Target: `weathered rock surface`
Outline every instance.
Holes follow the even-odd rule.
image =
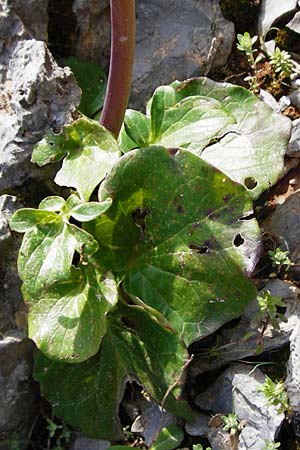
[[[47,12],[48,0],[6,0],[9,7],[14,9],[15,13],[16,13],[23,23],[26,29],[31,33],[32,37],[38,40],[47,41],[48,37],[47,29],[48,23],[48,16]]]
[[[300,290],[291,284],[278,279],[273,279],[259,292],[259,296],[265,290],[269,290],[271,295],[280,297],[286,304],[286,309],[285,314],[286,322],[280,322],[280,330],[275,330],[270,324],[266,329],[261,340],[260,326],[257,322],[258,305],[256,300],[251,303],[245,310],[238,325],[234,328],[221,330],[218,335],[220,343],[219,348],[215,347],[215,352],[210,358],[209,353],[201,357],[201,353],[196,357],[189,368],[192,377],[202,373],[217,369],[224,366],[230,362],[250,356],[255,355],[258,344],[261,341],[264,350],[277,349],[289,343],[290,336],[295,328],[299,325],[300,317],[300,305],[299,301],[300,295]]]
[[[176,79],[182,80],[201,74],[208,74],[211,69],[215,69],[225,64],[230,52],[235,38],[233,24],[222,17],[218,0],[187,0],[183,2],[178,0],[138,0],[136,4],[137,22],[137,32],[135,62],[132,91],[130,102],[134,107],[143,109],[145,100],[150,96],[154,89],[160,85],[167,84]]]
[[[26,331],[22,326],[22,315],[23,307],[21,291],[20,292],[21,282],[17,273],[17,258],[22,236],[16,233],[11,233],[8,222],[13,212],[22,206],[15,197],[7,195],[0,196],[0,253],[1,257],[0,264],[0,331],[2,335],[8,335],[18,337],[26,337]]]
[[[290,337],[290,355],[288,363],[287,371],[287,375],[285,384],[291,406],[293,410],[292,424],[296,436],[300,439],[300,324],[299,322],[293,331]]]
[[[261,36],[280,18],[286,14],[296,9],[297,7],[297,0],[287,0],[283,1],[273,0],[261,0],[260,12],[258,20],[258,34]]]
[[[0,341],[0,444],[0,450],[11,450],[10,440],[13,434],[25,443],[29,432],[37,414],[36,391],[31,377],[33,344],[28,340],[22,340],[14,338],[6,338]]]
[[[136,419],[132,425],[131,430],[132,432],[140,434],[144,437],[145,445],[150,447],[161,429],[175,422],[175,417],[170,413],[169,413],[154,402],[148,402],[148,405],[144,408],[142,412]]]
[[[248,365],[236,364],[227,369],[206,391],[197,396],[195,402],[202,410],[209,410],[226,415],[234,411],[240,421],[245,421],[245,427],[240,431],[238,450],[262,450],[265,445],[265,440],[275,440],[277,436],[284,418],[284,414],[278,412],[276,408],[272,405],[268,405],[264,396],[260,390],[265,380],[265,376],[260,370]]]
[[[102,0],[98,1],[90,0],[75,0],[72,7],[73,13],[76,19],[76,24],[74,50],[74,56],[84,60],[97,62],[102,68],[106,68],[109,62],[110,44],[110,17],[109,0]]]
[[[208,424],[210,417],[206,414],[200,412],[198,413],[194,413],[195,415],[195,421],[190,423],[188,422],[185,424],[185,428],[187,433],[192,436],[196,436],[205,437],[207,436],[208,428]]]
[[[110,446],[111,445],[109,441],[92,439],[88,438],[84,436],[77,436],[71,445],[71,449],[69,450],[107,450]]]
[[[289,256],[291,260],[295,265],[291,267],[290,272],[297,278],[300,274],[300,237],[299,233],[300,219],[300,191],[298,190],[287,197],[283,204],[277,205],[274,213],[270,215],[263,225],[264,230],[268,232],[270,236],[274,239],[282,250],[289,251]]]
[[[293,156],[300,157],[300,119],[297,119],[292,122],[292,132],[291,136],[286,152],[287,156]]]
[[[296,33],[300,33],[300,12],[297,12],[293,18],[286,26]]]
[[[79,103],[80,91],[73,76],[68,68],[61,68],[55,63],[44,42],[33,40],[30,32],[12,8],[2,3],[2,13],[0,17],[0,40],[3,50],[0,56],[0,87],[1,91],[0,136],[0,192],[12,187],[20,185],[32,171],[33,167],[29,161],[33,145],[42,138],[46,131],[51,127],[57,132],[63,124],[71,121],[71,113]]]

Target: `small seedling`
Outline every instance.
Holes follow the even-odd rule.
[[[239,430],[239,421],[237,416],[235,413],[231,413],[226,416],[222,416],[222,419],[224,423],[223,429],[228,432],[232,435],[236,434]]]
[[[53,447],[53,450],[64,450],[65,448],[65,444],[67,444],[70,442],[71,434],[66,424],[60,425],[57,424],[52,420],[48,418],[47,420],[48,424],[47,429],[49,433],[48,446],[50,445],[50,441],[51,439],[56,437],[56,440],[55,447]],[[62,442],[63,440],[64,444],[63,446]]]
[[[275,268],[278,268],[279,271],[283,266],[285,266],[287,271],[292,265],[293,267],[294,263],[290,261],[289,255],[289,251],[283,251],[278,247],[273,251],[268,251],[268,255],[269,255],[272,262],[272,266]]]
[[[265,330],[269,322],[277,331],[280,327],[279,325],[280,321],[286,321],[286,319],[283,314],[282,314],[277,311],[277,307],[286,307],[286,304],[277,296],[272,296],[269,290],[265,290],[262,294],[262,296],[257,296],[257,300],[259,307],[258,319],[263,325]]]
[[[276,443],[273,441],[271,441],[267,440],[269,441],[265,441],[265,448],[264,446],[263,450],[275,450],[279,448],[280,447],[280,443]]]
[[[276,47],[274,52],[270,57],[270,64],[273,65],[275,72],[279,74],[279,77],[284,78],[286,78],[290,76],[292,72],[293,68],[293,64],[291,60],[291,55],[287,52],[284,50],[279,49],[281,48]]]
[[[249,82],[250,90],[255,93],[259,87],[256,74],[257,72],[257,64],[261,59],[261,55],[254,56],[257,51],[258,50],[253,47],[259,37],[255,36],[251,37],[249,33],[245,32],[244,34],[238,34],[237,37],[238,41],[237,45],[237,49],[242,52],[244,52],[247,57],[249,63],[253,72],[252,74],[248,75],[245,79],[245,81]]]
[[[269,377],[267,375],[264,383],[260,390],[264,395],[269,405],[272,405],[277,407],[278,412],[283,412],[288,411],[290,407],[289,404],[289,399],[287,393],[285,389],[285,385],[283,381],[274,381]]]
[[[194,444],[192,448],[192,450],[204,450],[203,446],[200,444]],[[211,447],[207,447],[205,450],[212,450]]]

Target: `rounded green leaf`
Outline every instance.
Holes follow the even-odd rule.
[[[252,218],[252,202],[243,188],[193,154],[184,150],[151,147],[127,153],[114,168],[100,189],[100,201],[112,196],[114,202],[108,212],[87,227],[99,242],[99,264],[110,269],[123,278],[126,290],[154,309],[158,310],[182,337],[187,345],[199,338],[211,333],[227,321],[241,314],[246,304],[255,297],[255,289],[245,275],[253,270],[259,255],[259,230],[256,220]]]
[[[87,222],[92,220],[96,218],[108,210],[112,203],[112,199],[108,199],[102,202],[95,202],[83,203],[76,206],[72,209],[70,213],[73,218],[78,221],[83,222]]]
[[[36,225],[49,223],[54,221],[57,219],[57,215],[53,212],[44,211],[31,208],[24,208],[16,211],[13,215],[10,220],[10,226],[12,230],[22,233],[27,231],[35,227]]]
[[[172,450],[176,448],[180,445],[184,438],[184,434],[182,429],[178,425],[172,424],[167,427],[164,427],[159,433],[155,441],[151,447],[151,450]]]
[[[39,205],[39,209],[44,210],[50,211],[57,212],[61,211],[64,205],[65,205],[65,201],[62,197],[56,196],[49,196],[51,197],[47,197],[41,201]]]

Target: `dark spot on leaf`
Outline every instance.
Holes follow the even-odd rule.
[[[149,216],[149,211],[147,207],[143,207],[145,208],[137,208],[132,214],[132,216],[133,220],[138,227],[142,227],[141,228],[144,233],[146,226],[145,219],[148,214]]]
[[[199,222],[195,222],[192,224],[192,228],[193,228],[195,229],[199,227],[200,223]]]
[[[232,196],[230,195],[224,195],[223,198],[224,202],[227,203],[231,200]]]
[[[179,214],[184,214],[185,211],[183,206],[182,205],[178,205],[176,209]]]
[[[245,242],[243,237],[239,234],[237,234],[234,239],[233,243],[235,247],[239,247],[240,246]]]
[[[52,141],[49,141],[48,144],[52,147],[56,146],[54,145],[56,144]]]
[[[171,157],[176,157],[179,151],[179,149],[177,148],[170,148],[169,147],[168,152]]]
[[[208,215],[211,220],[216,220],[220,218],[220,214],[215,212],[214,211],[213,209],[209,208],[207,211],[207,217]]]
[[[189,246],[190,249],[195,251],[200,254],[205,254],[209,252],[209,250],[208,246],[205,245],[201,246],[195,243],[190,243]]]
[[[247,177],[246,179],[245,177],[244,183],[246,187],[250,190],[254,189],[257,185],[257,181],[252,177]]]

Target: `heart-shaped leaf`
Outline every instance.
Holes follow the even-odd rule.
[[[234,180],[243,185],[248,191],[252,198],[256,198],[277,181],[283,170],[285,149],[290,137],[291,121],[287,118],[272,111],[270,107],[244,88],[224,83],[218,83],[206,78],[196,78],[181,83],[176,81],[170,85],[158,88],[147,106],[147,114],[143,120],[139,117],[139,124],[150,122],[151,131],[147,134],[144,126],[142,133],[131,120],[132,112],[127,112],[119,140],[122,150],[126,152],[134,148],[156,144],[175,148],[180,147],[188,149],[216,167]]]
[[[55,179],[56,183],[62,186],[67,186],[76,188],[79,194],[82,199],[88,201],[92,193],[95,188],[110,170],[119,157],[119,148],[117,143],[111,133],[95,121],[90,120],[86,118],[81,118],[71,124],[64,127],[61,135],[55,135],[49,131],[44,139],[35,146],[32,156],[32,161],[41,166],[53,161],[59,160],[65,155],[62,167],[58,172]]]
[[[85,434],[91,437],[112,440],[120,440],[123,436],[123,431],[118,416],[119,404],[122,399],[126,382],[137,380],[146,388],[149,393],[157,402],[161,402],[165,396],[165,406],[181,416],[191,420],[192,414],[185,403],[176,399],[172,393],[172,387],[183,381],[181,368],[185,363],[187,356],[187,352],[174,333],[161,326],[146,312],[137,307],[127,307],[120,305],[116,311],[108,316],[108,327],[98,355],[82,363],[72,365],[51,361],[40,353],[37,355],[35,367],[35,378],[41,383],[44,396],[53,403],[54,413],[74,426],[80,427]]]
[[[227,321],[241,314],[246,304],[255,297],[255,289],[242,272],[251,273],[259,255],[259,230],[255,219],[251,218],[252,203],[244,189],[188,151],[158,147],[151,147],[130,152],[124,155],[100,188],[100,200],[112,197],[114,202],[108,212],[95,221],[87,224],[87,228],[99,241],[99,254],[96,258],[101,266],[111,270],[124,279],[124,285],[127,291],[161,313],[188,345],[197,339],[211,333]]]

